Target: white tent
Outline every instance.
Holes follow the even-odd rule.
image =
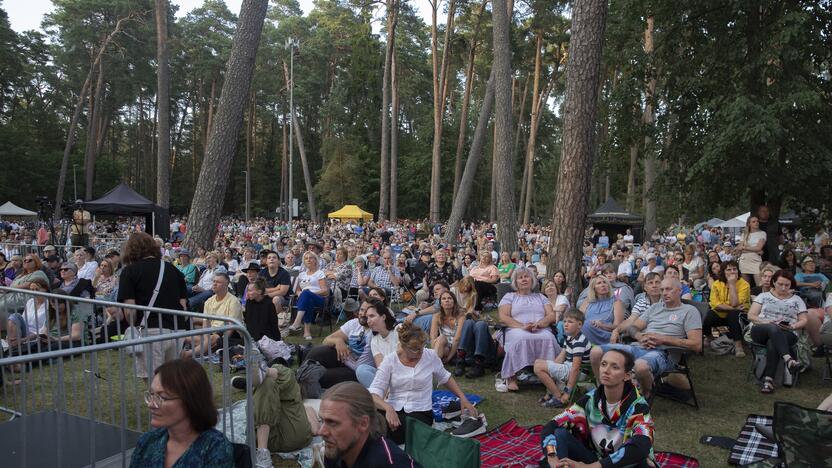
[[[744,215],[741,215],[723,222],[717,225],[717,227],[728,230],[733,230],[740,229],[745,227],[745,220],[748,216],[748,214]]]
[[[30,211],[19,207],[9,201],[4,204],[0,207],[0,216],[7,217],[33,217],[37,216],[37,212]]]

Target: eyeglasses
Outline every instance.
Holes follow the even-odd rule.
[[[23,260],[23,263],[28,263],[33,262],[33,260],[29,258]]]
[[[146,404],[152,408],[157,409],[161,407],[163,403],[167,401],[176,400],[181,399],[178,397],[165,397],[160,394],[148,391],[144,391],[144,400]]]

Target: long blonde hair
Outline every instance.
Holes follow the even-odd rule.
[[[472,309],[477,302],[478,298],[477,292],[475,286],[475,280],[469,275],[461,279],[457,284],[457,291],[465,294],[464,302],[460,303],[461,307],[466,310]],[[458,301],[462,301],[462,297],[458,297]],[[468,290],[463,292],[463,286]]]
[[[587,302],[592,303],[596,302],[600,299],[607,299],[611,297],[613,293],[612,286],[607,278],[603,275],[596,275],[590,282],[588,288]],[[607,284],[608,288],[608,292],[607,296],[603,297],[599,297],[595,291],[595,287],[598,282],[603,282]]]

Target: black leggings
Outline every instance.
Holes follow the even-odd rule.
[[[727,311],[724,318],[719,317],[714,310],[709,310],[706,315],[703,322],[703,333],[705,337],[710,338],[711,334],[712,328],[716,326],[727,326],[729,330],[728,337],[735,341],[741,341],[743,335],[741,326],[739,322],[739,318],[740,312],[736,310]]]
[[[787,354],[791,355],[791,348],[797,343],[797,337],[794,333],[782,329],[778,326],[774,324],[755,324],[751,330],[751,338],[756,343],[767,346],[766,365],[764,373],[764,377],[774,377],[780,360]],[[798,359],[793,354],[792,359]]]
[[[433,415],[432,411],[420,411],[408,413],[404,412],[404,410],[400,410],[396,412],[399,419],[400,425],[396,430],[390,430],[389,425],[388,426],[388,436],[392,441],[398,445],[404,444],[406,439],[406,418],[413,418],[430,426],[433,424]],[[378,410],[382,418],[386,421],[386,416],[384,411]]]
[[[481,281],[475,281],[475,288],[477,292],[477,303],[475,307],[476,310],[483,310],[482,303],[483,299],[488,298],[493,298],[497,296],[497,292],[496,287],[494,284]]]
[[[303,360],[313,360],[319,362],[326,370],[319,380],[319,382],[322,388],[328,388],[333,386],[338,383],[349,381],[357,381],[354,370],[344,365],[338,358],[337,353],[334,347],[326,345],[318,345],[311,348]]]

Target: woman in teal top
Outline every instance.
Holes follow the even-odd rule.
[[[135,468],[217,468],[234,467],[233,447],[226,437],[214,428],[218,420],[217,410],[214,404],[212,387],[202,366],[192,360],[176,359],[165,363],[157,368],[149,391],[145,393],[145,401],[151,413],[151,424],[155,429],[141,435],[133,452],[130,467]]]
[[[515,269],[517,265],[511,261],[511,258],[508,252],[504,251],[500,257],[500,262],[497,267],[500,278],[500,283],[510,283],[512,274]]]

